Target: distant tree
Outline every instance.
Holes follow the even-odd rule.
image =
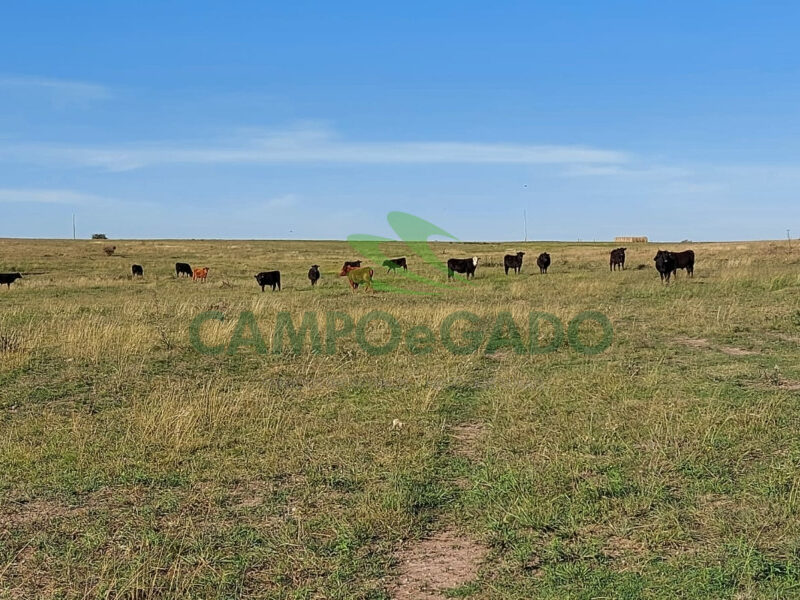
[[[106,235],[107,234],[99,233],[96,233],[92,234],[91,239],[96,240],[104,240],[108,239]]]
[[[107,256],[112,256],[116,250],[116,246],[104,246],[103,250]]]

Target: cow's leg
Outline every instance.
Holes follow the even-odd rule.
[[[505,274],[507,277],[509,268],[507,265],[504,265]]]

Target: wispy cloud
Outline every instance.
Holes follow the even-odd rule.
[[[118,171],[175,164],[220,165],[328,163],[389,165],[416,164],[507,164],[530,165],[572,165],[621,164],[630,160],[626,154],[618,151],[575,145],[550,145],[448,141],[396,142],[364,142],[344,140],[324,129],[302,128],[251,136],[234,140],[200,143],[163,142],[131,145],[96,146],[54,144],[9,144],[0,146],[0,158],[9,161],[74,166],[95,167]]]
[[[82,206],[88,205],[107,204],[109,200],[99,196],[78,192],[72,190],[52,189],[26,188],[0,188],[0,203],[45,204],[52,204]]]
[[[686,177],[692,175],[692,171],[686,168],[669,166],[637,166],[631,167],[619,165],[599,165],[583,164],[568,167],[563,173],[568,176],[605,177],[620,177],[650,179],[668,179]]]
[[[80,103],[108,99],[111,95],[109,89],[102,85],[80,81],[24,76],[0,76],[0,89],[30,91],[46,95],[54,102],[63,104]]]

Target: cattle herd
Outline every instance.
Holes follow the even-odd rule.
[[[675,276],[678,269],[684,269],[690,277],[693,276],[695,253],[691,250],[677,252],[658,250],[654,259],[655,267],[664,282],[669,283],[671,276]],[[374,270],[367,266],[362,267],[360,260],[344,262],[338,276],[346,278],[353,292],[362,284],[366,290],[373,290],[373,283]],[[464,274],[467,279],[474,278],[480,257],[474,256],[470,258],[451,258],[447,260],[447,277],[449,281],[454,278],[455,273]],[[189,277],[196,281],[205,282],[209,272],[209,267],[193,268],[187,263],[177,262],[175,266],[176,278]],[[281,274],[279,270],[259,272],[254,276],[263,293],[268,286],[274,291],[281,291]],[[506,276],[511,268],[518,275],[522,268],[524,252],[505,255],[503,264]],[[611,250],[609,260],[610,271],[625,269],[625,252],[627,248],[622,247]],[[405,256],[383,261],[382,266],[387,268],[387,273],[398,269],[409,270]],[[551,262],[551,256],[544,251],[537,258],[536,262],[541,274],[546,274]],[[0,273],[0,285],[4,284],[9,288],[17,280],[22,278],[22,273]],[[313,264],[307,273],[311,285],[315,286],[321,276],[318,265]],[[143,265],[135,264],[131,266],[132,277],[144,277]]]

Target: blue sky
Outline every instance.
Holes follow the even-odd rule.
[[[647,235],[656,240],[774,239],[800,235],[800,4],[793,2],[371,2],[108,3],[20,2],[4,4],[0,42],[0,237],[71,237],[71,214],[76,213],[79,238],[101,231],[115,238],[246,238],[341,239],[356,232],[395,237],[384,218],[391,209],[417,214],[464,240],[520,240],[525,210],[529,239],[602,240],[618,235]]]

